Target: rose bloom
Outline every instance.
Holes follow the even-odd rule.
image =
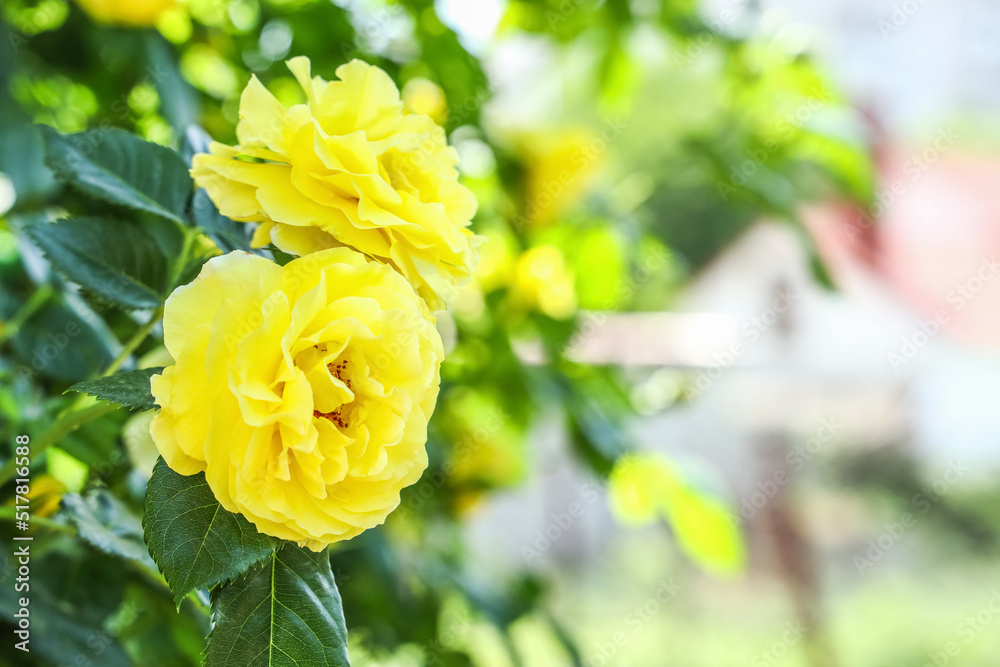
[[[176,5],[176,0],[77,0],[78,4],[93,18],[101,23],[114,24],[136,27],[150,27],[157,23],[162,14]]]
[[[355,59],[337,69],[338,82],[310,76],[310,61],[300,56],[286,63],[306,93],[307,103],[286,108],[253,76],[241,96],[237,130],[238,146],[211,143],[210,154],[195,155],[191,174],[225,216],[240,221],[261,223],[252,239],[256,248],[271,243],[288,253],[300,256],[344,244],[394,267],[410,281],[432,309],[441,309],[457,287],[468,280],[474,267],[479,239],[467,228],[478,207],[473,192],[458,183],[457,152],[447,145],[444,130],[428,116],[406,112],[395,84],[383,70]]]
[[[399,503],[400,490],[416,481],[426,466],[426,428],[438,394],[443,346],[427,308],[406,280],[393,269],[346,248],[321,251],[281,266],[250,253],[234,252],[208,260],[196,280],[175,290],[166,303],[163,324],[165,345],[176,363],[151,379],[152,393],[161,409],[150,424],[151,435],[166,463],[179,474],[189,475],[204,471],[210,488],[224,509],[244,515],[259,531],[316,550],[380,524]]]

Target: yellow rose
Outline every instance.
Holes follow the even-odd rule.
[[[103,23],[124,25],[134,27],[152,27],[164,13],[176,5],[176,0],[77,0],[78,4],[94,19]]]
[[[193,282],[174,291],[166,303],[163,322],[165,346],[176,362],[151,379],[152,393],[161,409],[151,423],[151,435],[166,463],[179,474],[189,475],[204,471],[211,490],[225,509],[242,514],[262,532],[318,551],[327,544],[352,537],[383,522],[399,502],[399,491],[417,480],[426,466],[426,428],[438,394],[443,346],[427,308],[404,278],[389,266],[369,260],[351,249],[339,248],[314,253],[281,266],[250,253],[234,252],[209,260]]]
[[[387,73],[357,59],[336,69],[339,82],[310,77],[310,61],[300,56],[286,63],[306,93],[308,102],[286,108],[253,76],[242,94],[237,129],[238,145],[232,147],[213,142],[209,154],[195,155],[191,174],[199,186],[205,188],[223,215],[239,221],[261,223],[252,239],[259,248],[270,242],[286,252],[300,256],[344,244],[394,267],[408,279],[433,309],[440,309],[474,270],[479,239],[467,228],[478,207],[473,193],[458,182],[456,151],[447,145],[444,130],[427,116],[405,112],[397,87]]]

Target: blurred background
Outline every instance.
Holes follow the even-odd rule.
[[[360,666],[908,667],[1000,665],[1000,318],[1000,86],[1000,6],[986,0],[712,0],[185,0],[4,0],[0,105],[0,345],[0,440],[39,428],[70,400],[60,392],[107,364],[136,323],[132,314],[93,301],[54,274],[18,229],[36,216],[58,216],[57,187],[44,165],[36,122],[68,133],[113,125],[185,151],[197,135],[233,143],[240,91],[253,73],[288,106],[303,100],[283,60],[305,54],[325,79],[354,56],[382,66],[397,80],[408,108],[444,124],[480,206],[473,228],[488,238],[477,275],[438,322],[450,349],[429,444],[432,465],[384,526],[331,550],[350,630],[353,663]],[[208,620],[186,601],[178,615],[155,572],[101,553],[66,515],[67,501],[100,493],[122,537],[135,528],[155,452],[147,436],[149,416],[118,411],[69,434],[35,469],[35,514],[43,513],[36,636],[52,636],[27,665],[197,665]],[[150,339],[134,364],[161,365],[163,350]],[[4,626],[13,610],[8,579],[0,595]]]

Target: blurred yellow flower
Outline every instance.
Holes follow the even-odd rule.
[[[521,149],[526,158],[526,195],[525,216],[530,223],[537,226],[544,226],[554,221],[580,199],[599,163],[602,152],[599,148],[604,144],[603,140],[588,128],[580,127],[562,130],[528,134],[520,138]]]
[[[401,274],[348,248],[336,248],[293,260],[283,267],[255,255],[237,252],[210,259],[194,282],[179,288],[168,298],[163,321],[165,345],[176,362],[151,379],[151,389],[160,409],[150,427],[153,440],[170,468],[188,476],[204,470],[208,484],[224,508],[242,514],[262,532],[316,550],[380,524],[399,503],[400,490],[416,481],[426,466],[426,427],[438,394],[443,345],[426,306]]]
[[[507,285],[510,280],[515,259],[518,253],[518,245],[515,235],[504,225],[491,225],[480,232],[487,241],[482,247],[480,254],[480,260],[474,274],[474,281],[484,293],[488,293],[496,289]]]
[[[506,225],[493,224],[480,229],[480,234],[485,240],[480,249],[479,260],[471,281],[460,288],[449,304],[452,314],[468,320],[479,318],[486,308],[485,295],[497,289],[508,285],[512,277],[514,261],[519,251],[519,245],[516,238]]]
[[[522,479],[527,467],[526,447],[523,435],[509,422],[499,404],[489,396],[463,386],[448,396],[445,422],[448,426],[449,437],[452,447],[445,467],[453,484],[476,488],[513,486]]]
[[[176,0],[77,0],[78,4],[93,18],[102,23],[121,25],[133,27],[150,27],[156,24],[161,16],[177,4]]]
[[[457,152],[447,145],[444,130],[426,115],[406,113],[393,80],[381,69],[356,60],[337,68],[338,82],[310,76],[310,60],[297,56],[286,63],[307,95],[308,102],[286,108],[253,76],[242,94],[236,147],[213,143],[208,154],[195,155],[192,173],[198,185],[205,188],[222,213],[235,220],[261,223],[252,239],[259,248],[270,243],[296,256],[344,245],[391,265],[407,278],[432,309],[440,309],[469,278],[475,266],[479,239],[467,228],[478,207],[473,192],[458,183]]]
[[[526,465],[525,454],[520,439],[512,438],[510,434],[505,432],[484,440],[456,457],[453,475],[456,482],[478,486],[497,487],[507,487],[516,485],[523,477]],[[472,437],[474,432],[470,430],[464,438]]]
[[[403,86],[402,97],[406,109],[411,112],[428,116],[438,123],[443,123],[447,118],[448,110],[444,93],[438,85],[427,79],[418,77],[410,80]]]
[[[482,507],[488,496],[486,490],[464,490],[457,494],[454,499],[452,505],[452,509],[456,517],[468,517]]]
[[[221,53],[215,48],[207,44],[195,44],[184,50],[180,60],[180,69],[185,79],[198,88],[212,96],[222,100],[237,92],[241,78],[240,70]]]
[[[515,266],[511,294],[514,302],[527,308],[535,310],[556,319],[565,319],[576,313],[577,303],[573,273],[566,263],[561,252],[556,246],[543,245],[529,249],[519,257]]]
[[[28,495],[31,505],[33,515],[39,517],[51,517],[59,508],[62,497],[67,491],[66,485],[51,475],[43,474],[32,481]]]

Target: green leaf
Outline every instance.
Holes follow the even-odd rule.
[[[707,570],[718,575],[732,575],[740,572],[745,568],[746,560],[745,548],[739,531],[732,522],[733,514],[723,502],[693,487],[678,485],[667,489],[668,500],[664,509],[666,517],[677,538],[679,544],[692,560]]]
[[[102,218],[85,217],[31,225],[26,231],[54,265],[69,278],[104,298],[132,308],[156,308],[162,303],[167,286],[168,260],[156,241],[138,225],[127,221],[114,221]]]
[[[807,254],[810,270],[813,278],[819,286],[829,291],[835,291],[837,287],[827,263],[820,253],[814,238],[801,222],[795,222],[793,226]]]
[[[112,375],[78,383],[70,387],[67,391],[75,391],[85,393],[106,401],[123,405],[133,410],[140,411],[152,410],[156,407],[151,393],[150,382],[151,376],[163,372],[163,367],[157,367],[138,370],[119,372]]]
[[[612,512],[624,524],[641,525],[660,518],[665,519],[672,529],[680,547],[691,559],[706,570],[719,575],[733,575],[745,568],[745,549],[740,532],[732,520],[732,514],[724,503],[692,482],[666,457],[652,452],[626,455],[617,461],[609,479],[608,491]]]
[[[347,650],[347,631],[340,597],[326,551],[316,553],[288,543],[244,576],[214,592],[212,606],[215,625],[209,637],[205,667],[346,667],[350,665]]]
[[[563,398],[569,423],[571,439],[575,449],[597,474],[604,476],[610,473],[616,458],[629,450],[630,446],[619,418],[608,395],[602,396],[600,401],[595,395],[591,395],[564,379],[560,381],[563,392]]]
[[[125,505],[105,489],[97,489],[84,496],[73,493],[64,494],[61,503],[61,510],[77,527],[82,538],[104,552],[133,560],[143,564],[151,569],[155,569],[155,565],[149,556],[144,544],[142,526],[139,520]]]
[[[143,522],[146,543],[153,558],[173,591],[178,604],[192,590],[210,588],[239,576],[273,552],[276,540],[259,533],[243,516],[226,511],[215,498],[202,473],[185,477],[170,469],[163,459],[159,457],[147,487]]]
[[[252,248],[250,242],[252,235],[252,226],[247,224],[234,221],[222,215],[204,190],[198,190],[193,198],[192,213],[195,222],[215,243],[225,253],[235,250],[240,250],[260,254],[259,250]]]
[[[186,205],[192,189],[192,183],[187,167],[181,158],[171,149],[144,141],[124,131],[116,129],[91,130],[71,135],[62,135],[50,127],[41,126],[46,146],[46,162],[58,178],[74,186],[86,194],[109,203],[152,214],[183,224]]]
[[[48,447],[45,453],[45,463],[47,472],[65,487],[68,492],[78,493],[84,489],[89,475],[89,466],[59,447]]]
[[[16,204],[21,207],[29,203],[38,204],[58,185],[43,160],[44,150],[40,133],[37,129],[16,105],[0,101],[0,171],[6,174],[12,181],[17,197]]]
[[[183,134],[187,127],[196,123],[199,113],[197,93],[183,77],[179,71],[172,46],[159,34],[154,31],[147,31],[144,38],[150,70],[156,73],[153,79],[161,101],[162,115],[179,134]]]
[[[26,378],[38,375],[57,379],[64,382],[73,382],[90,376],[106,366],[114,357],[99,334],[72,306],[60,297],[45,304],[25,322],[11,342],[14,354],[9,359],[17,363],[16,372]]]

